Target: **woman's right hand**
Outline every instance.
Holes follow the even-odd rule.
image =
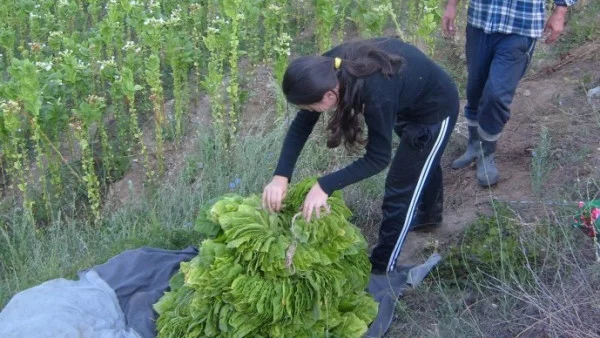
[[[262,201],[263,207],[272,212],[280,211],[282,207],[282,203],[287,193],[288,184],[289,180],[286,177],[275,175],[269,184],[264,188],[263,192]]]

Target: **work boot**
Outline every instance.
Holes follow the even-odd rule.
[[[474,126],[468,126],[468,134],[469,134],[467,147],[466,152],[452,163],[452,169],[458,169],[466,167],[476,160],[479,154],[479,143],[480,139],[478,131],[478,126],[476,125]]]
[[[496,149],[496,141],[488,141],[481,139],[481,152],[476,160],[477,174],[478,183],[484,187],[488,187],[497,184],[499,179],[499,175],[498,170],[495,163],[494,156]]]

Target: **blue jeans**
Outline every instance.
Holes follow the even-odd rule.
[[[481,29],[467,25],[466,36],[466,54],[468,71],[467,92],[467,104],[465,108],[465,115],[467,119],[478,122],[480,129],[490,135],[499,135],[510,117],[510,105],[519,82],[524,75],[534,50],[536,39],[516,34],[507,34],[497,33],[487,34]]]

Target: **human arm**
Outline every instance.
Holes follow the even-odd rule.
[[[547,43],[551,43],[555,42],[564,29],[565,18],[567,11],[567,7],[575,4],[576,0],[554,0],[555,5],[554,10],[548,19],[545,26],[544,33],[548,35],[547,39],[544,41]]]
[[[457,7],[459,0],[448,0],[442,20],[442,30],[445,36],[450,37],[455,34],[455,28],[454,24],[457,13]]]
[[[395,121],[396,109],[395,105],[389,102],[375,103],[368,104],[365,113],[365,122],[368,132],[368,137],[364,156],[345,167],[339,170],[319,178],[318,181],[324,192],[330,195],[333,191],[342,189],[347,186],[374,175],[385,169],[390,162],[391,156],[391,150],[392,132]]]
[[[368,137],[365,155],[344,168],[319,178],[317,182],[311,189],[307,195],[303,204],[303,217],[308,221],[312,220],[311,219],[314,212],[318,218],[323,207],[328,212],[327,198],[334,191],[374,175],[386,168],[390,161],[391,157],[391,149],[392,131],[395,120],[395,109],[391,103],[376,104],[370,105],[371,109],[367,110],[365,114],[365,120],[368,130]]]
[[[344,168],[319,178],[317,182],[311,189],[307,195],[303,204],[303,215],[306,220],[310,221],[314,212],[319,218],[322,207],[328,210],[327,199],[330,194],[334,191],[374,175],[386,168],[390,161],[391,157],[391,150],[392,132],[395,119],[395,114],[396,110],[393,104],[388,102],[383,104],[378,103],[370,105],[371,109],[367,110],[365,114],[365,120],[368,130],[368,137],[365,155]]]
[[[267,185],[263,191],[263,206],[271,211],[279,211],[282,206],[282,202],[287,192],[287,187],[291,179],[294,168],[301,151],[319,118],[319,113],[304,110],[300,110],[292,122],[286,135],[275,172],[271,182]]]

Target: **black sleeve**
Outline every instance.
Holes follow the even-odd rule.
[[[290,182],[294,168],[301,151],[319,118],[320,113],[308,111],[309,110],[300,110],[292,122],[285,137],[279,159],[274,175],[277,175],[287,177]]]
[[[385,102],[381,103],[373,103],[366,106],[371,108],[365,112],[365,120],[368,130],[368,139],[366,147],[366,152],[364,156],[342,169],[322,177],[318,181],[322,189],[329,195],[335,190],[339,190],[349,185],[374,175],[385,169],[391,161],[392,133],[395,120],[395,115],[396,109],[394,104],[390,102]]]

